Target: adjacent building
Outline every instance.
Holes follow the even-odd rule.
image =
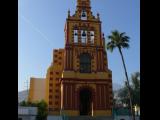
[[[36,120],[37,113],[38,111],[37,107],[26,107],[18,106],[18,120]]]

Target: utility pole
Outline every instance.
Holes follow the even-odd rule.
[[[27,85],[25,86],[27,89],[27,97],[26,100],[28,98],[29,92],[29,83],[27,79],[25,83]]]

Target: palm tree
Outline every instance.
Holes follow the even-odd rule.
[[[123,32],[121,33],[117,30],[115,30],[110,33],[112,34],[108,36],[108,38],[110,41],[106,44],[106,48],[112,52],[114,52],[112,51],[116,48],[118,48],[119,52],[121,56],[122,61],[125,73],[126,79],[127,81],[126,82],[128,89],[130,104],[130,108],[133,120],[135,120],[133,110],[131,95],[131,90],[130,86],[127,72],[125,63],[122,51],[122,48],[129,48],[129,39],[131,38],[125,35],[127,33]]]

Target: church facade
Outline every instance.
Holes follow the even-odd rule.
[[[59,115],[62,113],[71,116],[87,115],[92,116],[112,116],[112,103],[113,99],[112,92],[112,73],[108,66],[107,53],[105,47],[105,40],[104,35],[101,28],[101,22],[99,14],[95,17],[92,13],[90,4],[90,0],[77,0],[77,4],[75,14],[71,15],[69,10],[68,12],[68,16],[66,20],[64,32],[65,32],[65,45],[64,49],[55,49],[53,52],[53,61],[49,68],[48,67],[47,74],[45,80],[45,87],[41,87],[37,89],[33,88],[36,86],[34,84],[37,79],[32,79],[30,83],[29,97],[29,101],[33,102],[43,97],[36,96],[35,91],[42,88],[45,92],[44,98],[48,105],[48,111],[50,115]]]

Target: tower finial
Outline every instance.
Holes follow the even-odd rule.
[[[100,15],[101,14],[97,13],[97,19],[100,20]]]
[[[68,11],[68,19],[70,16],[70,8]]]

